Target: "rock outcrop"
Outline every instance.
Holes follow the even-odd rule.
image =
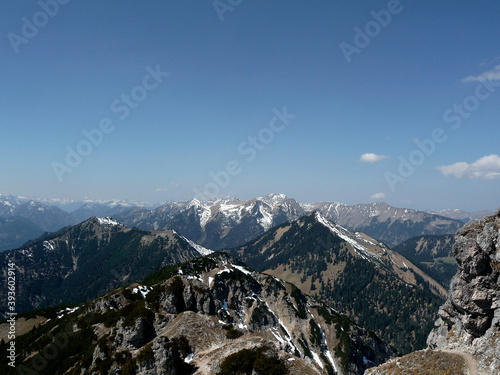
[[[407,374],[434,375],[500,375],[500,209],[493,215],[467,225],[456,233],[453,251],[459,268],[450,285],[449,295],[444,305],[440,307],[437,321],[427,340],[428,350],[415,352],[400,358],[394,358],[382,365],[365,371],[365,375]]]
[[[435,328],[429,336],[427,343],[430,349],[450,350],[469,353],[478,361],[478,373],[493,374],[500,374],[500,209],[496,214],[470,224],[466,226],[457,233],[453,250],[460,270],[451,282],[449,297],[439,311],[439,318],[435,324]]]

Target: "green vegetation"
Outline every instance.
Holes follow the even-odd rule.
[[[309,322],[311,334],[310,339],[311,343],[312,343],[318,347],[321,347],[323,343],[322,333],[320,328],[314,320],[315,319],[310,319]]]
[[[120,310],[120,317],[124,318],[123,327],[134,327],[137,319],[142,318],[145,320],[146,324],[152,325],[154,320],[155,316],[154,312],[145,307],[145,302],[142,300],[137,302],[129,304]]]
[[[92,359],[92,354],[94,349],[97,344],[97,337],[94,333],[92,327],[86,327],[76,332],[73,331],[73,327],[76,322],[74,314],[63,318],[52,320],[37,328],[32,329],[31,331],[23,335],[16,337],[16,343],[17,353],[16,364],[17,370],[13,370],[5,361],[0,361],[0,374],[12,374],[18,371],[28,371],[33,368],[34,363],[44,367],[42,373],[58,375],[63,374],[80,361],[85,360]],[[4,353],[8,344],[4,344],[0,348]],[[57,356],[57,361],[49,359],[53,356]]]
[[[291,292],[290,294],[292,298],[294,298],[296,304],[297,310],[297,316],[302,319],[307,319],[307,313],[305,309],[304,310],[304,306],[306,303],[306,298],[302,292],[295,285],[291,284]]]
[[[189,342],[184,336],[180,336],[180,337],[172,339],[166,342],[164,346],[167,352],[168,359],[166,365],[167,368],[172,370],[172,374],[192,374],[196,369],[195,367],[185,362],[184,359],[193,351],[190,347]]]
[[[231,324],[227,325],[224,325],[223,328],[226,332],[225,336],[229,339],[235,339],[240,337],[244,335],[244,332],[235,328],[233,328],[235,327]]]
[[[154,362],[154,353],[152,349],[152,343],[149,343],[142,349],[137,357],[137,361],[138,363],[147,362]]]
[[[304,355],[312,359],[313,357],[306,339],[302,333],[301,338],[298,339],[299,344],[300,344],[304,351]]]
[[[288,370],[284,362],[275,356],[266,354],[269,348],[265,347],[250,349],[244,349],[229,356],[223,361],[220,367],[220,371],[216,375],[252,375],[253,373],[271,375],[284,375],[288,374]]]

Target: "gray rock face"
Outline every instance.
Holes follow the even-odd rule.
[[[478,371],[488,374],[495,374],[500,373],[500,209],[495,214],[466,226],[457,233],[453,250],[459,267],[459,271],[452,281],[450,287],[450,293],[446,303],[439,309],[439,318],[435,324],[435,328],[429,336],[427,343],[431,349],[454,350],[470,353],[478,360]]]

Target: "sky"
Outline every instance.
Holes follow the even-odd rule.
[[[31,197],[118,199],[160,202],[230,196],[245,199],[281,192],[302,202],[333,201],[351,204],[384,201],[394,206],[422,209],[458,208],[470,211],[500,208],[500,58],[498,17],[500,2],[492,0],[460,1],[401,0],[352,2],[347,0],[309,1],[218,0],[214,1],[47,0],[35,1],[4,0],[0,5],[0,124],[2,143],[0,150],[0,192]]]

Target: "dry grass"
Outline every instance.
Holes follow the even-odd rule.
[[[376,375],[380,374],[389,375],[467,375],[467,367],[463,358],[459,355],[438,351],[426,350],[412,353],[403,357],[394,359],[382,365],[371,371],[367,372],[367,375]]]

